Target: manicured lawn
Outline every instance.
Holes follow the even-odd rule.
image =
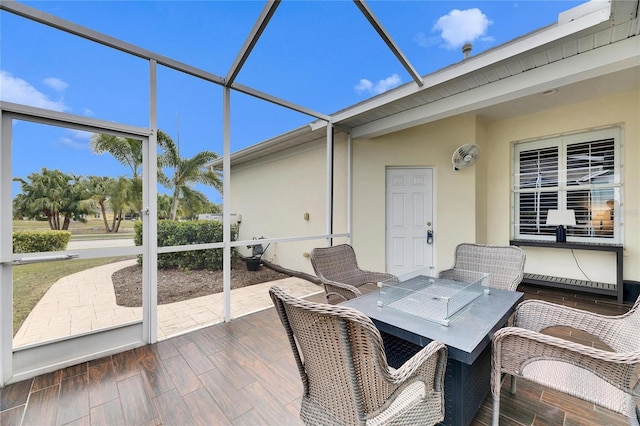
[[[118,234],[109,234],[105,233],[104,225],[102,219],[89,219],[86,223],[76,222],[72,222],[70,225],[69,230],[72,234],[72,238],[77,235],[97,234],[105,238],[117,238],[119,234],[127,234],[133,233],[133,226],[135,221],[126,220],[121,223]],[[42,230],[49,230],[48,222],[44,221],[31,221],[13,220],[13,231]]]

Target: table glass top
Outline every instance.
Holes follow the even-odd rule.
[[[455,271],[454,279],[446,279],[429,276],[427,270],[417,270],[405,275],[378,283],[378,300],[377,305],[382,308],[395,310],[447,326],[475,300],[483,294],[489,294],[489,288],[482,285],[489,275],[470,271]]]

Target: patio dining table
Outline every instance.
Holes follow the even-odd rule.
[[[491,337],[497,330],[505,325],[518,303],[524,299],[524,294],[520,292],[488,288],[478,284],[469,286],[449,280],[417,274],[410,279],[402,279],[394,284],[398,289],[379,283],[379,290],[344,302],[340,305],[352,307],[370,317],[382,334],[389,365],[398,367],[434,339],[448,346],[448,360],[445,378],[445,425],[469,425],[490,390],[491,350]],[[441,318],[434,318],[416,311],[417,306],[421,309],[434,303],[451,304],[455,297],[468,295],[472,291],[474,296],[445,321]],[[452,297],[441,297],[442,291],[451,290]]]

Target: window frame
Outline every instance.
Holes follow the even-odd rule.
[[[557,209],[566,209],[570,193],[578,191],[589,191],[589,194],[596,194],[603,190],[608,191],[613,190],[613,199],[615,204],[612,228],[612,235],[598,235],[593,224],[595,209],[589,209],[587,225],[577,226],[572,233],[572,228],[568,227],[567,241],[601,244],[623,244],[624,219],[623,150],[623,128],[619,125],[531,140],[516,141],[512,144],[511,169],[511,234],[513,239],[522,240],[555,241],[555,231],[550,230],[544,223],[537,222],[534,226],[540,226],[538,233],[527,233],[521,232],[522,225],[520,199],[522,194],[543,193],[547,192],[557,194]],[[613,138],[613,175],[610,182],[600,183],[594,183],[592,179],[582,184],[575,184],[569,185],[567,181],[568,169],[568,147],[572,145],[590,143]],[[558,146],[557,165],[557,182],[555,186],[548,185],[535,188],[520,187],[520,152],[539,150]],[[536,220],[542,222],[547,210],[542,210],[542,206],[538,206],[536,212]],[[582,235],[578,235],[577,229],[582,229]]]

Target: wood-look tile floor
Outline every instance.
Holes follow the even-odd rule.
[[[67,368],[29,380],[5,386],[0,391],[0,425],[11,425],[301,425],[298,413],[302,386],[285,333],[274,310],[270,309],[223,324],[216,325],[175,338]],[[501,406],[501,425],[627,425],[624,417],[568,396],[519,380],[517,395],[509,395],[507,379],[503,387]],[[534,286],[520,286],[528,298],[538,298],[610,315],[626,312],[631,305],[619,306],[611,299],[558,291]],[[492,413],[491,398],[489,394],[472,424],[489,425]],[[312,300],[322,301],[323,295],[317,295]],[[574,339],[586,338],[572,333]],[[562,334],[569,335],[570,331],[558,330]]]

